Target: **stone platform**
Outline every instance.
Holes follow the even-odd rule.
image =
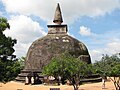
[[[40,70],[36,70],[32,69],[33,70],[29,69],[25,69],[27,70],[22,70],[20,74],[18,74],[18,76],[14,79],[17,81],[23,82],[24,83],[25,82],[25,78],[31,73],[33,73],[33,77],[39,77],[39,78],[41,81],[42,83],[44,76],[39,74],[41,73]],[[37,75],[39,76],[36,76]]]

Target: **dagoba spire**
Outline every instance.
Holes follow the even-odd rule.
[[[63,21],[61,11],[59,3],[58,2],[56,9],[53,22],[56,24],[61,25],[61,24]]]

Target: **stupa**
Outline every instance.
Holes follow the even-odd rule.
[[[50,62],[52,58],[53,57],[57,55],[61,54],[67,51],[68,52],[76,57],[79,57],[81,61],[82,60],[88,63],[88,64],[92,62],[91,61],[89,53],[87,47],[81,42],[74,38],[67,34],[68,30],[68,29],[66,24],[62,24],[63,22],[61,10],[59,4],[57,4],[57,6],[54,17],[54,21],[53,19],[54,24],[52,25],[47,25],[48,29],[48,34],[45,36],[33,42],[28,51],[27,56],[25,62],[25,67],[21,72],[16,79],[18,81],[25,81],[25,77],[31,72],[40,73],[42,72],[42,68]],[[40,76],[41,78],[44,76]]]

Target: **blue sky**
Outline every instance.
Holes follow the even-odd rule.
[[[92,62],[95,62],[95,60],[99,60],[102,56],[102,54],[107,54],[111,55],[113,54],[120,53],[120,0],[0,0],[0,16],[6,17],[7,18],[9,23],[10,23],[11,29],[4,32],[7,36],[11,36],[12,38],[16,38],[18,42],[15,46],[15,48],[17,57],[26,56],[27,51],[32,42],[37,39],[46,35],[47,33],[47,25],[49,24],[53,24],[52,22],[54,14],[55,9],[58,2],[60,3],[63,18],[64,22],[63,24],[67,24],[69,29],[68,32],[69,34],[85,44],[87,47],[91,56],[92,60]]]

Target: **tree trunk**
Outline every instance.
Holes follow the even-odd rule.
[[[74,90],[78,90],[79,86],[78,88],[78,85],[73,85],[74,89]]]
[[[113,80],[110,76],[110,78],[113,82],[116,90],[120,90],[120,86],[119,83],[120,81],[117,81],[116,77],[113,77]]]

